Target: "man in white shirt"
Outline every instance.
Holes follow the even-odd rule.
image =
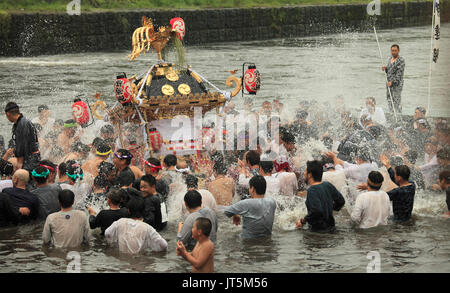
[[[265,195],[268,196],[273,196],[280,195],[280,190],[281,188],[280,183],[280,179],[276,177],[272,176],[273,167],[274,167],[273,161],[268,161],[262,160],[260,163],[260,175],[263,176],[266,181],[267,186]]]
[[[360,113],[360,125],[363,126],[361,123],[361,118],[363,115],[367,115],[367,117],[371,119],[374,122],[381,125],[386,127],[386,118],[384,112],[382,108],[376,106],[376,102],[374,97],[370,97],[366,98],[366,108],[362,109]]]
[[[218,211],[218,209],[216,201],[213,195],[209,190],[203,189],[198,189],[198,179],[195,175],[190,174],[186,176],[185,181],[187,187],[187,191],[193,190],[197,190],[200,194],[202,197],[202,203],[201,207],[207,207],[214,211],[216,214]],[[189,214],[183,201],[182,206],[182,213],[185,217]]]
[[[367,184],[361,184],[359,188],[368,190],[368,192],[359,194],[356,200],[355,205],[351,214],[351,219],[360,226],[358,227],[364,229],[375,227],[381,225],[387,225],[390,212],[390,199],[386,192],[380,190],[384,179],[381,173],[377,171],[370,172],[367,180]]]

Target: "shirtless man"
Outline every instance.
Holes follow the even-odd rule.
[[[188,253],[181,240],[177,242],[177,247],[176,251],[177,255],[181,256],[185,259],[192,264],[192,273],[214,273],[214,246],[213,242],[209,239],[209,235],[211,231],[212,227],[211,221],[209,219],[200,217],[201,218],[196,219],[192,228],[192,236],[197,242],[192,252]]]
[[[213,167],[214,171],[214,178],[216,179],[209,183],[208,189],[213,195],[216,201],[217,205],[222,206],[228,206],[232,204],[232,200],[234,196],[235,192],[235,184],[233,179],[226,176],[227,170],[226,166],[221,162],[216,162]]]
[[[74,136],[76,132],[78,125],[74,120],[71,119],[64,122],[64,128],[63,132],[58,135],[57,141],[57,145],[63,149],[64,153],[69,153],[70,151],[70,147],[78,138]]]
[[[97,148],[96,152],[96,156],[92,159],[87,161],[82,165],[82,170],[83,168],[84,172],[89,173],[95,178],[98,174],[98,168],[102,161],[107,161],[112,151],[111,147],[105,143],[101,143]]]

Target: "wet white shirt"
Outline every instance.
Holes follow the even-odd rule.
[[[380,107],[375,107],[375,112],[372,114],[370,114],[367,108],[362,109],[360,113],[360,118],[364,115],[366,114],[372,121],[381,125],[386,126],[386,118],[383,109]],[[361,122],[359,122],[361,126]]]
[[[148,248],[149,248],[153,251],[163,251],[167,249],[167,243],[154,228],[145,222],[128,218],[121,218],[113,223],[110,227],[105,230],[105,236],[109,244],[118,243],[119,251],[123,253],[136,254],[142,252]]]
[[[336,187],[337,190],[343,194],[344,194],[344,190],[347,185],[346,180],[346,176],[344,170],[336,170],[334,171],[330,171],[324,172],[322,177],[322,181],[327,181]]]
[[[291,172],[279,172],[272,175],[280,180],[280,193],[281,195],[292,196],[296,195],[298,188],[298,182],[295,173]]]
[[[367,181],[368,175],[371,171],[378,171],[378,167],[376,163],[375,162],[369,163],[364,163],[359,165],[357,164],[351,164],[347,162],[344,162],[344,166],[343,169],[345,174],[347,178],[352,180],[357,184],[364,182],[364,183]],[[340,170],[341,166],[339,164],[337,167],[336,165],[336,170]]]
[[[268,196],[273,196],[280,195],[281,186],[280,183],[280,179],[274,176],[264,176],[264,178],[266,181],[266,191],[265,195]]]
[[[351,217],[353,221],[359,224],[359,227],[364,229],[374,227],[380,225],[387,225],[390,212],[390,201],[389,197],[386,192],[380,190],[378,191],[371,191],[359,194],[357,198],[352,212]]]
[[[0,180],[0,192],[4,189],[8,188],[12,188],[13,186],[12,180],[8,179],[4,180]]]

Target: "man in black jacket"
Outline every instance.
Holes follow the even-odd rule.
[[[165,205],[161,206],[161,195],[156,192],[156,179],[151,175],[145,175],[141,178],[140,187],[141,191],[144,198],[144,202],[145,208],[143,217],[145,222],[150,225],[158,231],[163,229],[167,223],[167,218],[164,223],[161,215],[164,213],[166,214]]]
[[[12,138],[14,153],[14,155],[17,159],[17,169],[24,169],[30,172],[39,165],[39,161],[41,160],[39,149],[38,137],[37,132],[32,122],[23,116],[20,112],[19,106],[13,102],[9,102],[5,108],[5,113],[8,120],[13,123],[12,134]]]
[[[335,221],[333,215],[333,210],[338,211],[344,206],[345,200],[340,192],[329,182],[322,182],[323,167],[321,162],[315,160],[307,162],[307,167],[304,173],[305,181],[310,186],[307,191],[307,198],[305,203],[308,211],[308,214],[297,222],[296,227],[300,228],[307,223],[310,225],[312,231],[317,232],[330,232],[334,230],[335,226]]]

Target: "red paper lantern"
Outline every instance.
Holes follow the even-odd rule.
[[[148,134],[152,149],[155,151],[157,151],[161,149],[162,143],[162,138],[160,132],[155,128],[153,128],[149,130],[149,134]]]
[[[90,117],[88,107],[85,102],[81,101],[76,101],[72,106],[72,110],[74,118],[74,120],[80,125],[84,125],[89,123]]]
[[[132,90],[130,81],[125,76],[121,75],[123,76],[118,76],[114,83],[114,90],[117,101],[118,101],[122,104],[128,103],[131,101],[132,97]]]
[[[244,76],[244,82],[245,88],[248,92],[250,94],[256,94],[256,93],[260,88],[260,74],[258,70],[257,70],[255,66],[249,66],[249,69],[246,70]]]
[[[183,19],[179,17],[175,18],[171,18],[170,23],[173,31],[174,30],[176,32],[177,36],[177,38],[181,40],[184,38],[185,34],[185,24]]]

